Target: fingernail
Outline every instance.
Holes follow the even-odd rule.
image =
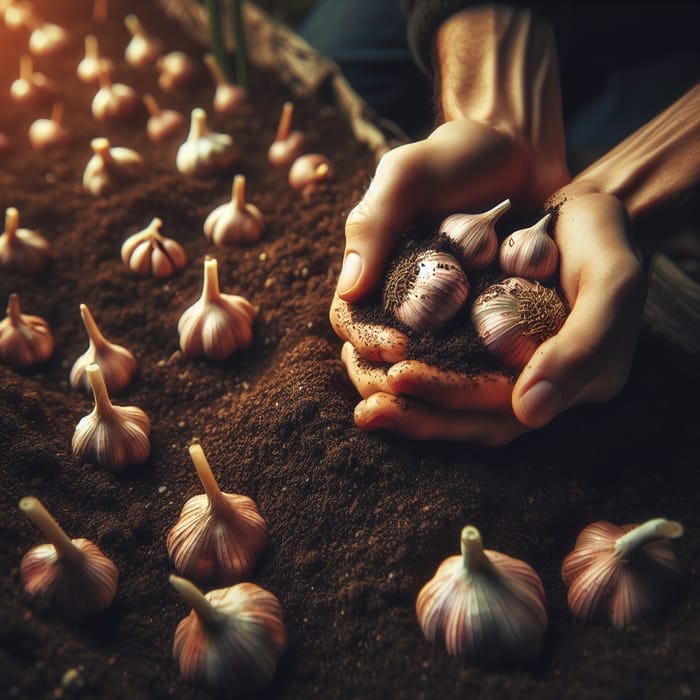
[[[561,393],[555,384],[547,380],[543,380],[533,385],[521,398],[520,404],[524,414],[533,425],[542,426],[546,424],[557,414],[563,403],[563,398]]]
[[[337,285],[338,293],[341,296],[351,291],[359,278],[362,270],[363,265],[361,256],[355,252],[349,252],[345,257]]]

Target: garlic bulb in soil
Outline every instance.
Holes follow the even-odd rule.
[[[291,187],[295,189],[301,189],[311,185],[317,185],[330,179],[334,173],[334,169],[332,163],[329,158],[321,154],[313,153],[308,153],[300,156],[295,159],[290,168],[288,175],[288,181]]]
[[[216,113],[221,114],[233,114],[239,111],[242,106],[248,101],[248,94],[246,89],[239,85],[228,81],[221,71],[213,54],[207,53],[203,59],[216,85],[213,101],[213,108]]]
[[[128,466],[141,464],[147,460],[150,454],[150,420],[144,411],[134,406],[114,406],[110,400],[100,366],[92,363],[85,368],[94,395],[95,405],[92,412],[80,420],[74,431],[72,442],[73,452],[85,462],[92,463],[111,471],[117,471]]]
[[[93,138],[90,144],[94,154],[87,163],[83,176],[83,187],[94,196],[99,196],[116,190],[119,186],[129,184],[143,174],[145,170],[145,165],[143,159],[136,151],[122,147],[112,147],[108,139],[103,137]]]
[[[221,293],[219,287],[217,259],[207,257],[204,262],[204,276],[202,293],[200,299],[183,312],[178,322],[179,343],[181,351],[188,357],[193,358],[205,357],[214,360],[223,360],[231,355],[234,351],[248,347],[253,341],[252,325],[256,313],[252,306],[244,297]]]
[[[8,365],[16,369],[22,369],[47,361],[52,354],[54,349],[54,340],[48,323],[42,318],[37,316],[22,314],[18,295],[14,292],[9,298],[7,309],[7,317],[0,322],[0,363]]]
[[[13,101],[25,107],[38,107],[48,103],[58,94],[59,90],[57,85],[42,73],[33,71],[33,59],[28,55],[23,55],[20,59],[20,66],[19,77],[13,81],[10,87],[10,95]]]
[[[98,38],[94,35],[89,35],[85,37],[85,54],[79,63],[76,72],[78,78],[84,83],[90,85],[99,84],[101,72],[110,77],[114,69],[114,63],[110,59],[101,57],[99,51]]]
[[[62,27],[53,23],[48,22],[44,22],[37,25],[31,33],[28,42],[28,47],[31,53],[36,56],[48,56],[60,53],[70,45],[71,41],[70,34]]]
[[[62,123],[63,117],[63,102],[55,102],[53,106],[50,118],[41,118],[34,121],[31,125],[28,132],[29,141],[34,149],[42,151],[66,145],[71,141],[72,137],[71,131]]]
[[[186,579],[171,574],[169,581],[192,609],[189,615],[178,623],[174,636],[173,653],[183,679],[234,695],[266,687],[273,679],[278,661],[286,649],[287,635],[281,604],[275,595],[252,583],[240,583],[230,587],[213,590],[205,594]]]
[[[124,54],[126,62],[133,68],[140,69],[144,69],[154,64],[163,52],[163,43],[158,39],[149,35],[136,15],[130,14],[124,18],[124,23],[131,37]]]
[[[139,97],[133,88],[122,83],[113,83],[109,74],[101,68],[99,76],[100,87],[92,100],[91,109],[93,117],[100,122],[114,122],[130,120],[136,113],[140,104]]]
[[[227,585],[247,579],[254,570],[257,560],[268,545],[269,538],[267,525],[253,500],[247,496],[221,492],[200,444],[190,445],[189,452],[205,493],[191,497],[182,508],[178,521],[169,532],[167,538],[167,550],[178,573],[202,586]]]
[[[2,11],[4,23],[10,29],[14,30],[34,27],[38,22],[32,4],[24,0],[9,0]]]
[[[206,112],[200,108],[194,108],[191,114],[190,130],[186,140],[178,149],[176,159],[176,164],[178,171],[184,174],[197,176],[214,174],[231,166],[238,156],[237,148],[232,137],[227,134],[210,131],[207,125]]]
[[[301,153],[305,149],[306,140],[305,136],[302,132],[291,130],[291,125],[294,107],[292,102],[284,102],[275,138],[268,150],[268,160],[272,165],[279,166],[289,166]]]
[[[489,287],[476,298],[471,308],[471,318],[476,331],[487,348],[508,366],[515,369],[522,369],[540,344],[557,333],[563,324],[567,314],[565,305],[554,290],[522,278],[511,277]]]
[[[20,508],[48,539],[49,543],[36,546],[26,553],[20,564],[20,573],[26,593],[33,599],[45,601],[48,605],[67,617],[78,618],[99,613],[109,607],[116,595],[118,580],[118,571],[116,566],[100,549],[96,544],[85,538],[70,539],[38,499],[30,496],[22,499],[19,504]]]
[[[461,555],[452,556],[443,561],[435,575],[420,591],[416,603],[416,613],[426,640],[443,643],[449,655],[459,658],[465,662],[485,666],[497,666],[523,663],[535,659],[540,651],[543,635],[548,622],[543,584],[534,570],[524,562],[496,551],[483,549],[481,535],[475,527],[466,525],[461,534]]]
[[[147,93],[143,98],[144,103],[150,115],[147,122],[146,128],[149,139],[154,142],[159,142],[171,139],[179,135],[185,130],[187,123],[183,114],[173,109],[161,109],[153,96]]]
[[[495,259],[498,248],[498,239],[495,228],[497,222],[503,214],[509,210],[511,206],[510,200],[506,199],[488,211],[476,214],[460,213],[453,214],[444,219],[439,227],[439,231],[457,244],[461,251],[464,261],[464,266],[467,271],[485,268]]]
[[[0,236],[0,268],[6,271],[29,275],[35,275],[43,271],[50,259],[51,247],[49,241],[36,231],[24,228],[19,228],[19,213],[17,209],[9,206],[6,210],[5,221],[5,230]]]
[[[145,277],[150,276],[159,279],[168,277],[187,265],[187,256],[183,247],[176,240],[161,235],[162,219],[155,217],[146,228],[128,237],[121,246],[121,260],[138,274]]]
[[[388,272],[383,292],[384,304],[385,309],[392,312],[397,319],[416,332],[434,332],[451,320],[460,310],[468,297],[469,283],[465,273],[457,260],[447,252],[429,249],[412,253],[398,260]]]
[[[207,217],[204,224],[204,232],[207,238],[217,245],[224,245],[237,244],[242,245],[251,244],[260,239],[264,225],[263,217],[257,206],[246,202],[245,195],[245,189],[246,181],[245,176],[239,174],[234,177],[230,201],[215,208]]]
[[[551,217],[549,213],[532,226],[515,231],[505,238],[500,247],[499,260],[501,270],[506,274],[542,281],[546,280],[553,276],[556,271],[559,260],[559,252],[556,243],[547,233],[547,225]]]
[[[674,600],[681,574],[681,567],[668,540],[682,536],[683,528],[680,523],[657,517],[640,525],[632,524],[617,526],[603,520],[590,524],[578,535],[574,550],[567,555],[562,566],[562,576],[568,589],[568,605],[575,617],[585,622],[600,621],[607,618],[617,628],[641,622],[655,617]]]
[[[129,386],[136,373],[137,367],[136,359],[128,349],[120,345],[108,341],[101,332],[86,304],[80,304],[80,314],[89,339],[89,347],[74,363],[70,372],[69,381],[72,387],[89,393],[92,387],[86,370],[89,365],[96,364],[100,367],[107,391],[111,393],[119,393]]]
[[[158,59],[156,63],[156,67],[158,74],[158,84],[161,90],[168,92],[189,88],[193,85],[197,78],[197,67],[189,56],[181,51],[172,51]]]

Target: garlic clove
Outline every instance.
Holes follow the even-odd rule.
[[[448,253],[430,249],[414,252],[401,258],[394,263],[388,273],[383,290],[384,308],[393,313],[397,319],[416,332],[434,332],[450,321],[460,310],[468,297],[469,283],[466,275],[457,260]]]
[[[72,618],[80,618],[102,612],[111,604],[116,595],[118,580],[118,570],[112,561],[92,541],[82,538],[70,539],[37,498],[29,496],[22,499],[19,504],[20,508],[48,539],[49,543],[34,547],[25,554],[20,565],[20,574],[26,592],[33,600],[43,600],[63,614]]]
[[[108,139],[103,137],[97,137],[90,142],[93,154],[87,164],[83,176],[83,185],[88,192],[95,196],[106,194],[117,189],[120,185],[129,184],[144,173],[145,169],[144,161],[136,151],[122,147],[112,147]]]
[[[87,35],[85,38],[85,54],[83,58],[79,63],[76,71],[77,77],[84,83],[90,85],[99,84],[101,72],[110,77],[114,70],[114,62],[107,58],[100,57],[98,41],[96,35]]]
[[[460,213],[450,215],[440,224],[439,231],[458,245],[462,253],[466,271],[486,268],[495,259],[498,248],[498,239],[495,228],[497,222],[511,207],[510,199],[506,199],[488,211],[476,214]]]
[[[255,315],[253,307],[245,298],[236,295],[222,294],[219,288],[217,259],[206,257],[204,263],[204,277],[202,293],[200,299],[182,313],[178,322],[179,343],[181,351],[188,357],[195,358],[205,357],[214,360],[224,360],[237,350],[245,348],[252,344],[253,337],[252,326]]]
[[[301,131],[292,131],[291,128],[294,106],[292,102],[285,102],[283,105],[275,139],[268,149],[268,159],[269,163],[275,166],[289,166],[302,152],[306,144],[306,137]]]
[[[109,75],[104,69],[100,68],[99,77],[100,86],[91,103],[91,110],[94,118],[101,122],[114,122],[130,120],[136,113],[140,105],[140,100],[134,89],[127,85],[120,83],[113,83]]]
[[[177,626],[174,637],[173,654],[183,678],[190,682],[204,685],[213,690],[224,690],[229,694],[237,695],[266,687],[273,679],[278,661],[286,649],[287,635],[281,604],[275,595],[252,583],[240,583],[227,588],[216,589],[204,594],[186,579],[171,574],[169,581],[193,610]]]
[[[158,74],[158,84],[161,90],[165,92],[169,92],[192,87],[198,76],[197,67],[190,57],[182,51],[172,51],[158,59],[156,63],[156,67]]]
[[[50,56],[60,53],[65,49],[70,46],[71,40],[70,34],[62,27],[53,23],[47,22],[43,22],[34,28],[30,35],[28,42],[28,47],[31,53],[35,56]]]
[[[505,238],[500,247],[499,259],[500,267],[505,274],[543,281],[553,276],[557,269],[559,258],[559,252],[556,243],[547,233],[547,225],[551,217],[550,212],[532,226],[515,231]]]
[[[31,124],[28,134],[29,140],[33,148],[42,151],[63,146],[69,143],[72,139],[72,132],[62,123],[63,115],[63,102],[55,102],[49,119],[41,118],[36,120]]]
[[[26,54],[20,57],[20,66],[19,77],[12,82],[10,88],[10,95],[13,101],[23,106],[30,107],[40,107],[50,102],[59,92],[59,87],[42,73],[33,71],[33,58]]]
[[[534,570],[524,562],[496,551],[483,549],[480,532],[474,526],[466,526],[461,533],[461,555],[452,556],[443,561],[434,576],[420,591],[416,603],[418,621],[427,640],[444,644],[448,654],[469,663],[486,666],[512,665],[530,661],[538,656],[548,621],[543,584]]]
[[[131,36],[131,38],[125,50],[125,61],[133,68],[140,69],[144,69],[154,64],[163,52],[163,44],[160,40],[149,35],[136,15],[130,14],[124,18],[124,23]]]
[[[183,114],[173,109],[161,109],[153,96],[149,94],[145,94],[143,100],[150,115],[147,122],[147,134],[150,140],[154,142],[161,142],[178,136],[186,129],[187,123]]]
[[[562,576],[568,589],[567,603],[575,617],[585,622],[593,622],[608,619],[617,628],[641,622],[655,617],[674,600],[681,574],[681,567],[668,540],[682,536],[683,530],[682,524],[657,517],[641,525],[633,524],[619,526],[603,521],[592,523],[582,530],[578,537],[574,548],[566,557],[562,565]]]
[[[235,114],[248,100],[248,93],[246,89],[239,85],[228,81],[221,71],[213,54],[207,53],[203,59],[216,85],[213,101],[213,109],[218,114]]]
[[[308,153],[300,156],[295,159],[290,168],[288,176],[288,181],[291,187],[295,189],[300,189],[325,182],[333,177],[334,171],[333,165],[329,158],[321,154],[313,153]]]
[[[96,364],[90,364],[85,369],[94,394],[95,406],[92,412],[80,420],[75,429],[72,440],[72,452],[86,462],[93,463],[111,471],[118,471],[128,466],[141,464],[147,460],[150,454],[150,420],[144,411],[134,406],[114,406],[110,400],[100,367]]]
[[[9,298],[7,309],[7,317],[0,322],[0,362],[16,369],[22,369],[47,361],[52,354],[54,349],[54,340],[48,323],[42,318],[37,316],[22,314],[18,295],[14,292]]]
[[[205,492],[188,499],[181,511],[178,521],[170,530],[167,537],[167,550],[177,572],[201,585],[228,585],[248,578],[253,571],[258,559],[269,543],[268,528],[254,501],[247,496],[221,492],[201,447],[197,443],[188,449]]]
[[[238,157],[238,150],[232,137],[227,134],[212,131],[208,129],[206,112],[200,108],[194,108],[191,114],[190,130],[185,142],[179,147],[176,158],[176,166],[178,171],[186,175],[199,176],[211,175],[220,171],[225,170],[233,164]]]
[[[175,272],[185,267],[187,263],[187,256],[183,247],[176,240],[161,235],[162,219],[155,217],[146,228],[128,237],[121,246],[121,260],[138,274],[142,276],[150,276],[159,279],[171,276]]]
[[[474,301],[471,311],[472,323],[485,346],[509,367],[516,369],[522,369],[540,344],[557,333],[565,321],[567,313],[565,305],[554,290],[523,278],[511,277],[487,288]]]
[[[72,387],[89,393],[91,389],[91,384],[86,370],[88,366],[95,364],[99,365],[107,391],[111,393],[119,393],[128,387],[136,374],[137,364],[135,357],[126,347],[108,341],[104,336],[97,325],[87,305],[81,303],[80,308],[81,317],[89,338],[89,347],[74,363],[70,372],[69,381]]]
[[[204,224],[204,232],[207,238],[217,245],[227,245],[234,244],[245,245],[254,243],[260,238],[264,225],[263,217],[259,209],[254,205],[246,202],[245,195],[246,177],[239,174],[234,177],[230,201],[215,208],[207,217]]]
[[[0,234],[0,268],[12,272],[29,275],[35,275],[43,271],[49,263],[51,252],[51,243],[36,231],[24,228],[19,228],[19,213],[17,209],[9,206],[6,210],[4,233]]]

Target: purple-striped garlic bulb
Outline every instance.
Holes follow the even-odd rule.
[[[268,161],[275,166],[288,166],[301,154],[305,147],[306,143],[306,138],[303,132],[291,129],[294,106],[292,102],[287,101],[283,105],[276,135],[274,140],[268,150]]]
[[[182,245],[173,239],[163,236],[160,232],[163,222],[156,216],[146,228],[131,235],[123,242],[121,249],[121,257],[123,262],[139,275],[145,277],[149,276],[159,279],[168,277],[187,265],[187,255]]]
[[[544,281],[552,277],[557,270],[559,259],[559,253],[558,246],[547,232],[547,226],[552,214],[548,213],[532,226],[514,231],[504,239],[500,247],[499,260],[501,270],[507,275],[523,277],[533,280]]]
[[[231,135],[210,130],[207,124],[207,114],[202,108],[194,108],[191,113],[190,129],[187,138],[178,149],[176,157],[176,166],[179,172],[186,175],[199,176],[209,176],[228,168],[238,159],[238,149]]]
[[[26,275],[35,275],[43,271],[49,262],[51,254],[51,245],[48,240],[35,230],[19,227],[19,211],[14,207],[7,207],[5,218],[5,229],[0,236],[0,269]]]
[[[264,219],[258,207],[251,203],[246,202],[246,196],[245,192],[246,182],[245,175],[237,174],[233,180],[231,200],[215,208],[207,217],[204,224],[204,232],[207,238],[217,245],[246,245],[254,243],[260,238],[264,225]]]
[[[8,365],[16,369],[23,369],[44,362],[50,358],[54,349],[54,340],[49,325],[43,318],[33,315],[22,314],[20,306],[19,297],[16,293],[12,293],[9,298],[6,318],[0,321],[0,363]]]

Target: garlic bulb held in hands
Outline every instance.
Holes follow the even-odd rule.
[[[86,368],[92,364],[99,365],[107,391],[111,393],[118,393],[124,390],[131,382],[136,374],[137,363],[132,353],[125,347],[108,341],[101,332],[86,304],[80,304],[80,314],[89,339],[89,347],[73,364],[69,378],[70,385],[74,388],[83,390],[88,394],[91,390],[91,385]]]
[[[523,368],[541,343],[558,332],[565,320],[567,313],[564,303],[554,290],[522,278],[512,277],[489,287],[476,298],[471,309],[472,322],[479,336],[487,348],[509,367],[519,370]]]
[[[141,176],[145,170],[145,165],[143,159],[136,151],[122,147],[112,147],[108,139],[103,137],[97,137],[90,142],[94,154],[87,163],[83,176],[83,187],[94,196],[99,196],[116,190],[120,185],[127,184]]]
[[[177,572],[203,586],[228,585],[248,578],[254,570],[257,560],[268,545],[269,538],[267,525],[253,500],[243,495],[222,492],[215,479],[201,446],[197,444],[190,446],[189,451],[205,493],[191,497],[183,507],[177,522],[167,534],[167,549]]]
[[[252,305],[244,298],[240,296],[220,293],[217,260],[207,257],[204,262],[204,277],[202,293],[200,299],[183,312],[178,322],[179,343],[181,351],[188,357],[195,358],[205,357],[214,360],[223,360],[231,355],[234,351],[248,347],[252,343],[253,337],[252,326],[255,315]]]
[[[301,153],[305,147],[306,141],[305,135],[301,132],[292,130],[291,125],[294,107],[292,102],[284,102],[275,138],[268,150],[268,161],[275,166],[289,166]]]
[[[213,108],[216,113],[221,114],[235,114],[248,101],[248,94],[246,89],[239,85],[228,81],[219,67],[213,54],[207,53],[203,59],[216,85],[213,101]]]
[[[15,103],[28,107],[38,107],[48,103],[59,93],[58,86],[42,73],[33,71],[33,59],[28,55],[23,55],[20,59],[19,77],[13,81],[10,87],[10,96]]]
[[[149,139],[154,142],[159,142],[171,139],[179,135],[185,130],[187,123],[183,114],[173,109],[161,109],[153,96],[147,93],[143,98],[144,103],[150,115],[147,122],[146,128]]]
[[[31,125],[28,132],[29,140],[34,149],[41,151],[63,146],[69,143],[72,139],[72,133],[63,123],[63,102],[55,102],[53,106],[50,118],[41,118],[34,121]]]
[[[91,364],[86,367],[86,373],[94,394],[95,404],[93,411],[81,419],[75,429],[72,440],[73,453],[86,462],[93,463],[111,471],[118,471],[128,466],[141,464],[147,460],[150,454],[150,420],[144,411],[134,406],[115,406],[111,403],[99,364]]]
[[[559,258],[559,252],[556,243],[547,233],[547,225],[551,217],[549,212],[533,226],[515,231],[505,238],[500,247],[499,260],[502,271],[506,274],[540,281],[544,281],[553,276],[557,269]]]
[[[114,63],[110,59],[101,57],[99,51],[98,38],[93,34],[85,36],[85,54],[79,63],[76,72],[78,78],[84,83],[90,85],[99,84],[101,72],[110,77],[114,69]]]
[[[184,267],[187,262],[187,256],[183,247],[176,240],[161,235],[162,219],[155,217],[146,228],[128,237],[122,245],[121,250],[122,261],[138,274],[145,277],[150,276],[158,279],[168,277]]]
[[[562,576],[568,589],[568,605],[575,617],[585,622],[599,621],[607,618],[618,628],[648,620],[655,617],[674,600],[681,574],[681,568],[668,540],[682,536],[683,528],[680,523],[657,517],[641,525],[633,524],[617,526],[603,520],[590,524],[578,535],[574,549],[565,558],[562,567]]]
[[[174,636],[173,653],[183,678],[191,682],[204,685],[213,690],[223,690],[235,696],[267,686],[274,677],[278,661],[286,649],[287,635],[281,604],[275,595],[252,583],[240,583],[230,587],[213,590],[204,594],[188,580],[171,574],[169,581],[192,609],[189,615],[178,623]]]
[[[416,603],[418,621],[427,640],[444,644],[448,654],[469,663],[486,666],[512,665],[531,661],[538,656],[548,621],[543,584],[534,570],[524,562],[496,551],[484,549],[479,531],[474,526],[466,526],[461,533],[461,555],[452,556],[443,561],[434,576],[420,591]]]
[[[27,275],[35,275],[43,271],[50,260],[51,248],[49,241],[36,231],[24,228],[19,228],[19,211],[13,207],[8,207],[6,211],[4,232],[0,236],[0,268],[10,272],[14,272]]]
[[[23,369],[46,361],[54,351],[54,340],[48,324],[42,317],[22,314],[18,295],[14,292],[9,298],[7,309],[7,317],[0,322],[0,362],[16,369]]]
[[[239,174],[234,177],[230,201],[215,208],[207,217],[204,224],[204,232],[207,238],[217,245],[239,244],[243,245],[255,243],[261,236],[264,223],[263,217],[259,209],[254,205],[245,201],[245,189],[246,181],[245,176]]]
[[[92,542],[84,538],[70,539],[38,499],[30,496],[20,500],[19,507],[47,538],[50,543],[35,546],[25,554],[20,565],[20,573],[26,593],[32,598],[45,601],[64,615],[73,618],[78,618],[99,613],[109,607],[116,595],[118,580],[118,570],[112,561]]]
[[[99,82],[100,86],[91,103],[91,110],[94,118],[101,122],[113,122],[130,120],[136,113],[141,103],[134,89],[122,83],[113,83],[108,73],[101,66],[99,76]]]
[[[333,165],[329,158],[321,154],[315,153],[309,153],[301,155],[295,159],[290,168],[288,175],[288,181],[291,187],[295,189],[302,189],[312,186],[318,185],[327,181],[332,178],[334,171]]]
[[[186,175],[200,176],[211,175],[226,169],[234,163],[238,156],[237,147],[232,137],[227,134],[210,131],[207,124],[206,112],[200,108],[194,108],[191,114],[190,130],[186,141],[179,147],[176,158],[176,164],[178,171]]]
[[[131,38],[125,50],[125,60],[132,68],[143,69],[147,68],[155,63],[163,51],[163,43],[158,39],[149,35],[136,15],[130,14],[125,17],[124,23],[131,36]]]

